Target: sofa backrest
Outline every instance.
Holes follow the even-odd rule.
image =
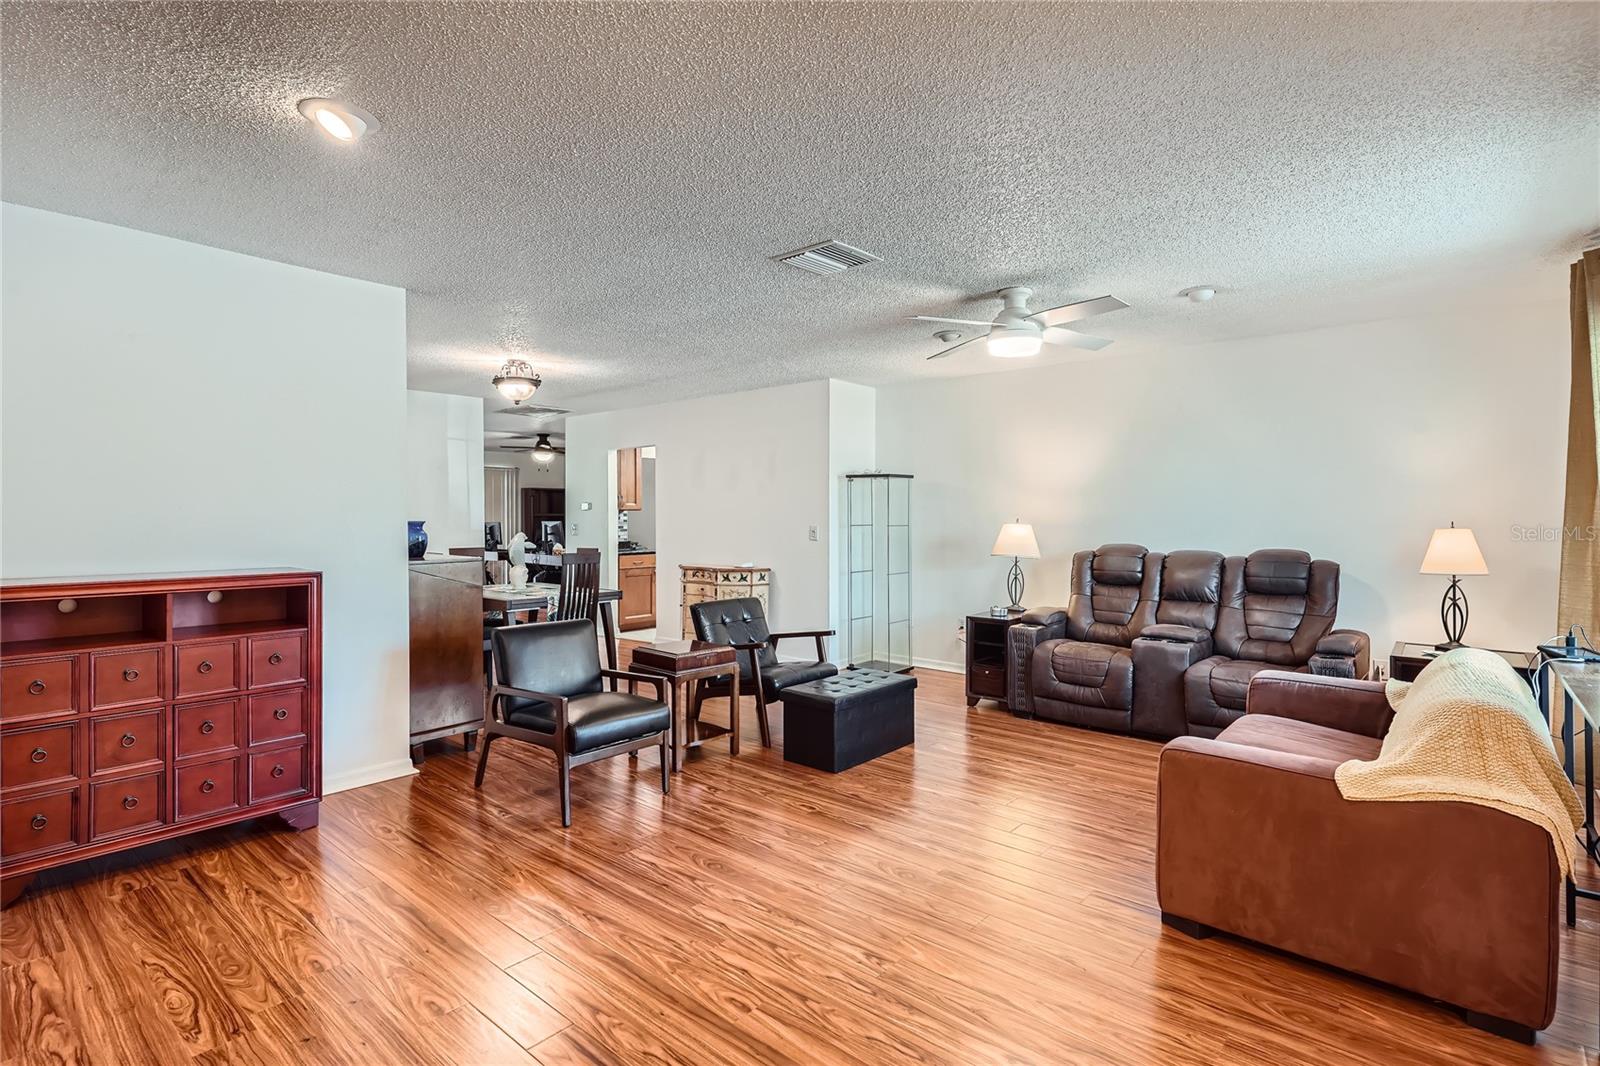
[[[1156,621],[1161,624],[1185,625],[1211,633],[1216,629],[1222,593],[1224,556],[1218,552],[1195,550],[1181,550],[1166,553],[1162,568],[1160,596],[1156,611]]]
[[[1339,564],[1324,560],[1313,561],[1306,552],[1286,549],[1269,549],[1227,558],[1223,568],[1221,604],[1215,632],[1216,651],[1224,656],[1294,667],[1305,665],[1314,653],[1317,642],[1332,628],[1337,606],[1339,583]]]
[[[1163,555],[1133,544],[1106,544],[1095,550],[1075,553],[1073,561],[1066,633],[1068,639],[1097,643],[1127,646],[1148,626],[1154,624],[1160,589]]]

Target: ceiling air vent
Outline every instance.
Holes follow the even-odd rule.
[[[548,406],[528,404],[524,404],[498,410],[496,414],[511,415],[526,417],[539,417],[560,416],[570,414],[569,410]]]
[[[852,246],[830,240],[772,258],[777,262],[787,264],[814,274],[826,276],[842,272],[848,269],[879,261],[879,258]]]

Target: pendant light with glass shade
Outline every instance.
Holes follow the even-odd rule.
[[[556,454],[547,433],[539,433],[531,453],[532,458],[538,463],[545,464],[552,462]]]
[[[542,380],[533,370],[530,364],[524,360],[512,358],[507,360],[500,370],[499,374],[492,379],[492,383],[500,393],[516,405],[532,397],[542,384]]]

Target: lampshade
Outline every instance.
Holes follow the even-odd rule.
[[[1472,531],[1465,528],[1457,528],[1453,526],[1434,530],[1419,572],[1420,574],[1457,576],[1466,575],[1486,575],[1488,571],[1486,563]]]
[[[1036,559],[1041,556],[1034,532],[1031,525],[1022,523],[1011,523],[1002,525],[990,555]]]

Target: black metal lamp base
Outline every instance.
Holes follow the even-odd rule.
[[[1457,576],[1452,575],[1451,581],[1443,597],[1441,604],[1441,621],[1444,629],[1445,641],[1435,645],[1435,650],[1446,651],[1465,646],[1462,642],[1468,619],[1468,603]]]
[[[1448,641],[1434,645],[1435,650],[1442,651],[1446,651],[1453,650],[1458,648],[1467,647],[1467,645],[1453,641]]]
[[[1008,593],[1011,599],[1010,608],[1014,611],[1021,610],[1021,601],[1024,590],[1024,579],[1019,557],[1014,557],[1012,566],[1008,574],[1007,585]]]

